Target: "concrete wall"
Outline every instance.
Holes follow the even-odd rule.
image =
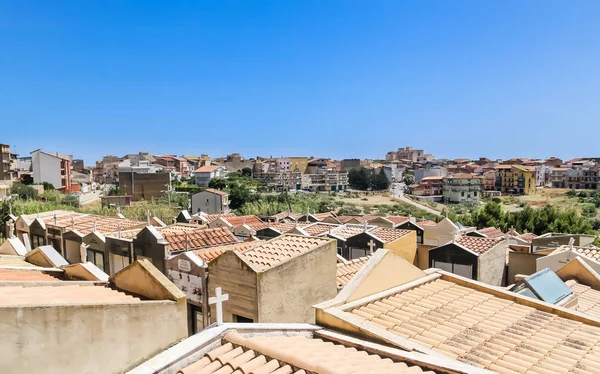
[[[208,286],[209,296],[215,296],[215,289],[220,286],[224,294],[229,294],[229,301],[223,302],[223,318],[224,322],[234,322],[233,314],[251,319],[255,322],[259,322],[258,317],[257,296],[256,273],[251,269],[232,251],[228,251],[219,256],[214,260],[209,263],[208,273],[209,271]],[[213,304],[211,307],[212,323],[216,320],[216,312]]]
[[[151,200],[152,197],[159,197],[164,195],[168,189],[170,181],[170,173],[149,173],[147,174],[141,173],[119,172],[119,185],[124,190],[127,195],[132,195],[133,201],[146,200]],[[132,174],[133,176],[133,183],[132,180]]]
[[[315,315],[312,305],[334,298],[337,294],[337,256],[335,240],[327,244],[258,275],[258,305],[259,323],[289,323],[296,322],[315,323]]]
[[[0,362],[0,373],[43,373],[47,374],[80,373],[121,373],[158,353],[172,344],[187,337],[186,310],[185,302],[163,301],[146,301],[136,304],[94,305],[79,306],[67,305],[55,307],[28,306],[0,307],[0,317],[3,337],[0,341],[0,349],[3,358]]]
[[[507,283],[511,284],[515,282],[515,276],[519,274],[527,275],[531,275],[537,271],[536,266],[536,260],[544,256],[540,254],[534,254],[518,252],[509,252],[509,258]]]
[[[192,195],[191,202],[191,214],[195,214],[201,211],[207,214],[219,214],[224,213],[223,209],[222,198],[220,195],[213,193],[204,191]]]
[[[384,248],[388,249],[401,257],[413,265],[417,260],[417,247],[416,232],[412,230],[409,234],[392,242],[389,242],[384,245]]]
[[[506,260],[507,243],[505,240],[503,243],[480,255],[478,259],[477,280],[490,285],[498,286],[502,286]]]
[[[34,152],[32,155],[32,166],[34,183],[38,183],[47,182],[52,184],[57,189],[62,186],[60,159],[41,152]]]
[[[600,264],[592,260],[587,257],[575,252],[569,251],[565,251],[554,255],[542,256],[536,259],[536,272],[545,268],[549,268],[555,272],[574,259],[579,258],[586,262],[594,271],[600,273]]]

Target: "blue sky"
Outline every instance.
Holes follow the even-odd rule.
[[[237,151],[248,157],[294,155],[333,157],[383,157],[387,151],[410,144],[441,157],[549,157],[599,156],[600,114],[600,1],[393,0],[211,1],[29,1],[0,1],[0,142],[12,144],[21,155],[38,148],[72,154],[90,163],[105,154],[121,155],[144,150],[157,154],[209,154],[215,157]]]

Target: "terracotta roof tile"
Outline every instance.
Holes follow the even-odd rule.
[[[342,223],[346,223],[354,219],[361,223],[367,222],[373,219],[378,218],[381,216],[371,215],[343,215],[336,218]]]
[[[556,373],[561,372],[592,373],[600,371],[600,328],[498,297],[491,294],[441,279],[437,279],[429,282],[362,305],[344,313],[351,313],[360,319],[365,326],[374,325],[461,362],[502,373]]]
[[[217,189],[207,188],[203,191],[208,192],[223,196],[227,196],[229,195],[225,192],[219,190]]]
[[[577,303],[573,308],[578,311],[588,315],[594,318],[600,319],[600,291],[592,289],[591,287],[578,283],[575,279],[565,282],[571,289],[574,294],[578,296]]]
[[[140,221],[107,216],[93,215],[78,213],[74,213],[52,217],[48,217],[42,220],[48,225],[53,225],[66,228],[66,231],[75,230],[84,235],[86,235],[94,231],[94,226],[97,232],[102,233],[110,233],[118,231],[120,225],[122,231],[136,227],[142,227],[145,225],[145,221]]]
[[[180,374],[237,373],[275,374],[336,373],[342,374],[359,373],[399,373],[425,373],[419,366],[402,362],[396,362],[378,355],[371,354],[357,347],[350,347],[316,338],[309,338],[302,336],[256,336],[244,338],[234,332],[229,332],[224,335],[221,346],[213,350],[197,361],[181,370]],[[433,374],[431,370],[426,372]]]
[[[250,263],[260,270],[266,270],[281,264],[304,253],[306,253],[318,248],[330,242],[332,239],[327,239],[288,234],[271,240],[261,245],[242,252],[241,255]]]
[[[396,225],[403,223],[409,219],[408,217],[404,216],[387,216],[385,218],[391,221]]]
[[[0,287],[0,305],[4,306],[19,305],[50,305],[73,304],[94,304],[98,303],[107,304],[140,303],[140,299],[112,289],[102,286],[90,286],[66,285],[64,286],[52,286],[18,287],[10,286],[4,287]]]
[[[33,270],[14,270],[0,269],[0,281],[34,281],[38,282],[43,281],[58,281],[59,279],[51,275],[43,273],[44,272]]]
[[[203,166],[195,170],[194,172],[197,173],[211,172],[215,170],[220,167],[217,165],[206,165],[208,166]]]
[[[256,241],[236,243],[234,244],[223,245],[201,249],[191,251],[196,255],[207,263],[208,263],[223,253],[232,250],[236,250],[242,252],[249,249],[262,244],[265,241],[259,240]]]
[[[232,218],[237,216],[233,213],[222,213],[220,214],[208,214],[203,216],[204,219],[209,223],[219,218]]]
[[[486,252],[502,242],[497,239],[493,239],[473,237],[467,236],[461,236],[454,241],[454,243],[459,245],[472,251],[478,254],[482,254]]]
[[[224,227],[217,228],[205,228],[192,231],[183,231],[163,233],[163,237],[169,244],[169,251],[177,251],[189,249],[194,249],[227,244],[237,243],[237,239],[231,234],[230,230]],[[186,245],[186,235],[188,243]]]
[[[368,262],[368,257],[360,257],[346,262],[337,264],[337,282],[338,288],[345,286],[364,265]]]
[[[363,233],[365,230],[363,226],[361,225],[352,226],[350,225],[345,225],[337,228],[331,232],[332,236],[345,240],[356,235]],[[367,228],[367,230],[372,228],[372,226]]]
[[[236,216],[224,218],[227,222],[231,224],[234,228],[240,226],[244,224],[250,227],[255,230],[260,230],[268,227],[268,223],[261,220],[256,216],[252,215],[245,216]]]
[[[302,222],[280,222],[278,223],[274,223],[268,226],[282,233],[286,233],[292,230],[296,226],[300,227],[304,227],[312,223]]]
[[[424,220],[417,223],[420,226],[433,226],[437,225],[437,223],[431,220]]]
[[[519,235],[518,238],[531,242],[533,239],[537,237],[537,235],[533,233],[526,233]]]
[[[370,231],[370,233],[378,238],[385,243],[392,242],[401,238],[414,232],[415,231],[407,230],[392,229],[390,228],[378,227]]]
[[[329,224],[317,222],[302,228],[305,232],[311,236],[319,236],[324,234],[338,227],[338,225],[333,224]]]
[[[600,249],[595,248],[579,247],[574,247],[573,250],[585,256],[600,262]]]
[[[493,239],[498,238],[506,236],[505,235],[502,231],[494,227],[487,227],[489,228],[484,228],[476,231],[487,236],[485,237],[487,238]]]

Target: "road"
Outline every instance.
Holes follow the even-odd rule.
[[[404,183],[397,183],[392,185],[392,196],[406,203],[414,206],[418,208],[426,211],[437,216],[441,216],[440,212],[424,205],[418,203],[412,200],[405,197],[403,192],[405,187]]]
[[[88,193],[82,194],[79,197],[80,205],[85,205],[93,202],[99,199],[102,194],[102,191],[98,191],[94,190],[94,191]]]

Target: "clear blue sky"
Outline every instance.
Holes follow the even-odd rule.
[[[15,145],[17,153],[26,154],[37,148],[73,154],[89,163],[105,154],[121,155],[144,150],[154,153],[225,155],[237,151],[248,157],[294,155],[333,157],[383,157],[387,151],[410,144],[442,157],[548,157],[600,156],[600,1],[503,0],[411,1],[346,0],[256,1],[108,1],[58,1],[0,0],[0,142]]]

